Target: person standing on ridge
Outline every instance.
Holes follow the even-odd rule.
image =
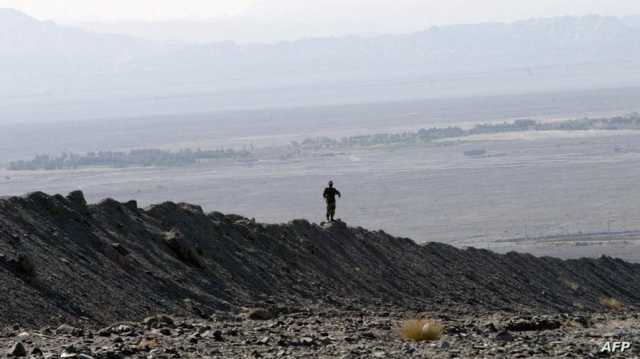
[[[336,206],[336,195],[341,198],[341,193],[337,189],[333,187],[333,181],[329,181],[328,186],[324,191],[323,196],[325,198],[327,206],[327,211],[326,215],[327,221],[333,222],[335,214]]]

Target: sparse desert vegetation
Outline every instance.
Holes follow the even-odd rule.
[[[454,316],[441,312],[427,313],[434,317],[443,316],[442,324],[453,331],[432,340],[408,340],[394,334],[394,326],[402,322],[403,309],[360,308],[357,312],[320,306],[311,308],[288,307],[288,312],[257,322],[241,313],[217,312],[208,317],[161,316],[167,320],[158,320],[158,316],[118,323],[111,323],[98,328],[62,325],[47,329],[13,328],[5,332],[10,334],[0,337],[0,347],[12,354],[25,354],[42,351],[44,357],[66,357],[121,358],[169,358],[173,357],[222,359],[237,358],[351,358],[355,359],[386,358],[392,359],[457,358],[536,358],[595,357],[600,351],[600,342],[593,339],[613,336],[628,341],[638,337],[640,331],[637,319],[624,319],[631,316],[617,312],[612,314],[574,315],[559,314],[544,316],[544,321],[555,322],[567,319],[573,324],[549,330],[508,331],[503,328],[505,323],[523,320],[508,313],[495,312],[489,315],[467,309]],[[413,328],[419,331],[420,320],[415,320]],[[70,346],[69,342],[83,344]],[[630,356],[638,354],[635,348]]]
[[[604,306],[609,309],[612,310],[616,310],[618,311],[624,309],[624,304],[620,301],[614,298],[608,297],[602,297],[599,302]]]
[[[568,280],[564,280],[565,285],[569,288],[574,291],[578,290],[580,286],[575,282],[573,281]]]
[[[428,319],[412,319],[404,321],[404,322],[400,330],[400,334],[403,339],[416,341],[416,342],[440,340],[444,332],[444,328],[440,321]]]

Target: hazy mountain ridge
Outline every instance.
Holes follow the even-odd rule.
[[[20,61],[25,66],[38,65],[47,65],[47,60],[65,60],[69,64],[89,59],[103,61],[107,63],[133,55],[138,56],[154,48],[153,43],[123,35],[100,34],[88,32],[76,28],[61,26],[49,21],[39,21],[15,10],[7,9],[0,9],[0,60],[6,65],[18,65],[18,62],[12,64],[11,61]],[[61,64],[53,61],[49,67]],[[49,58],[44,58],[45,55],[56,55]]]
[[[4,70],[0,74],[0,94],[18,100],[10,101],[6,116],[25,115],[21,106],[32,103],[57,106],[62,102],[71,105],[61,109],[55,106],[56,114],[70,112],[79,104],[87,108],[86,113],[109,112],[113,106],[101,107],[95,104],[126,100],[128,106],[138,110],[149,100],[170,102],[182,97],[190,100],[166,107],[174,109],[184,105],[194,112],[226,107],[238,108],[264,105],[285,106],[342,101],[355,102],[381,99],[429,97],[477,93],[481,88],[484,94],[567,87],[608,86],[622,81],[626,86],[640,82],[633,74],[640,61],[640,29],[626,24],[632,20],[597,16],[538,19],[506,24],[498,23],[436,27],[414,34],[305,39],[274,44],[256,44],[240,45],[229,42],[197,45],[153,42],[122,35],[104,35],[35,20],[14,10],[0,10],[0,64]],[[399,87],[399,91],[384,91],[387,85]],[[34,100],[24,96],[41,96]]]

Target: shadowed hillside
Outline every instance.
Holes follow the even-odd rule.
[[[640,302],[640,266],[612,258],[588,259],[565,261],[513,253],[502,255],[475,249],[463,250],[437,243],[421,246],[408,239],[394,237],[382,232],[349,227],[340,222],[327,225],[312,224],[305,220],[295,220],[287,224],[262,224],[239,216],[204,212],[199,206],[166,202],[146,209],[139,209],[134,201],[123,203],[108,199],[94,205],[87,205],[81,192],[75,192],[66,197],[36,192],[23,197],[0,199],[0,300],[4,303],[0,324],[22,323],[32,325],[85,321],[96,324],[143,317],[156,312],[183,312],[207,315],[214,311],[254,305],[299,305],[307,303],[322,303],[339,306],[384,304],[423,309],[452,307],[462,304],[471,308],[504,310],[533,309],[553,311],[573,310],[576,306],[597,310],[601,297],[613,297],[632,307]]]

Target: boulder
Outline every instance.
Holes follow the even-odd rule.
[[[25,357],[27,356],[27,352],[23,344],[19,342],[17,342],[8,350],[7,355],[9,357]]]
[[[147,329],[154,329],[166,327],[171,328],[175,328],[175,323],[172,317],[167,315],[161,314],[159,315],[152,316],[144,319],[143,323]]]
[[[512,335],[509,331],[505,330],[501,331],[495,336],[495,338],[498,341],[510,342],[514,340],[513,336]]]
[[[195,245],[185,238],[179,230],[174,229],[168,232],[164,232],[162,235],[163,240],[176,256],[179,259],[183,262],[194,267],[200,268],[204,267],[198,254],[198,250]]]
[[[127,256],[129,253],[129,251],[119,243],[114,242],[112,243],[111,244],[112,248],[121,255],[123,256]]]
[[[87,202],[84,195],[82,191],[78,190],[70,192],[67,196],[67,200],[73,205],[77,207],[84,208],[87,206]]]
[[[138,205],[137,201],[134,200],[130,200],[126,202],[125,201],[124,205],[126,208],[134,212],[136,212],[138,209]]]
[[[56,334],[59,335],[81,336],[82,336],[83,332],[82,329],[77,328],[67,324],[61,324],[55,331]]]
[[[516,332],[525,331],[533,331],[554,330],[559,328],[563,325],[559,320],[544,318],[539,318],[535,317],[530,319],[517,319],[512,321],[507,324],[506,329],[512,331]]]
[[[269,320],[274,318],[274,316],[272,312],[266,309],[262,308],[256,308],[251,310],[250,310],[247,316],[249,319],[254,320]]]

